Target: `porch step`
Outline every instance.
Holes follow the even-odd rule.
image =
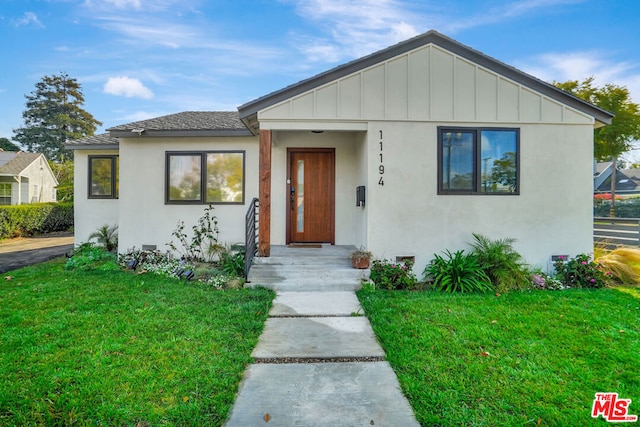
[[[351,268],[350,254],[356,249],[352,246],[341,246],[323,245],[319,247],[311,247],[295,248],[283,246],[271,246],[271,257],[256,257],[250,271],[247,286],[263,286],[278,291],[353,291],[360,288],[363,280],[368,279],[369,271]]]

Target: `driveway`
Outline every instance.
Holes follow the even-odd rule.
[[[4,273],[13,270],[30,265],[47,261],[64,255],[73,249],[74,243],[73,232],[57,232],[31,238],[19,238],[0,241],[0,273]]]

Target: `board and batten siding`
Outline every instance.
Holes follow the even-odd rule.
[[[439,47],[428,45],[341,78],[259,111],[258,118],[262,122],[273,120],[377,120],[506,123],[593,124],[593,118]]]

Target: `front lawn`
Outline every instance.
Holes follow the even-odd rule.
[[[604,425],[603,419],[591,419],[591,410],[595,392],[617,392],[620,398],[632,399],[629,414],[640,415],[640,289],[614,289],[516,292],[498,296],[491,294],[447,294],[432,292],[360,291],[358,295],[375,332],[421,424],[427,426],[557,425],[561,426]]]
[[[128,272],[63,271],[63,260],[57,260],[5,274],[0,283],[0,425],[40,425],[145,426],[150,425],[199,426],[221,425],[227,416],[253,349],[261,332],[274,294],[264,289],[218,291],[204,285],[148,274],[140,275]]]

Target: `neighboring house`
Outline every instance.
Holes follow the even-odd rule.
[[[621,169],[616,171],[616,196],[624,196],[640,194],[640,169]],[[611,193],[611,172],[609,167],[609,172],[606,177],[606,178],[596,189],[596,193]]]
[[[0,150],[0,205],[16,205],[28,203],[47,202],[56,202],[56,187],[58,183],[44,155],[40,153],[12,152]]]
[[[594,192],[596,193],[603,192],[599,189],[605,181],[611,176],[612,172],[612,162],[594,162]],[[610,192],[610,185],[609,188],[606,192]]]
[[[530,264],[547,268],[551,256],[592,252],[593,129],[611,122],[611,114],[436,32],[432,31],[239,106],[238,112],[186,112],[110,128],[109,135],[74,141],[66,146],[75,150],[76,196],[76,243],[85,242],[92,231],[104,224],[119,224],[119,250],[144,246],[165,250],[178,220],[184,220],[190,229],[209,202],[215,205],[223,242],[244,241],[245,214],[253,197],[260,198],[259,253],[268,257],[271,245],[311,242],[363,246],[381,258],[414,257],[419,274],[435,253],[468,248],[474,231],[495,238],[517,238],[516,248]],[[106,167],[108,174],[97,173]]]

